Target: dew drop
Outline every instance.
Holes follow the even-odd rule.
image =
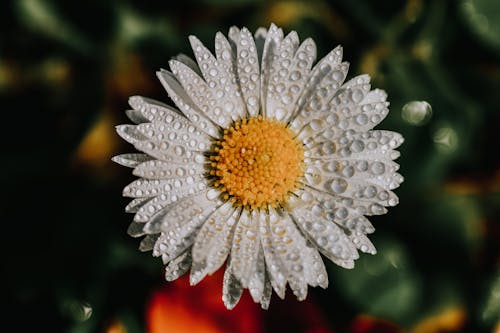
[[[174,149],[174,153],[179,156],[182,156],[184,154],[185,150],[185,148],[181,146],[176,146]]]
[[[354,172],[354,167],[350,166],[345,167],[342,171],[342,175],[348,178],[352,177],[353,176],[355,171]]]
[[[248,98],[248,104],[251,106],[256,106],[258,102],[257,98],[254,96],[252,96]]]
[[[367,186],[364,191],[363,193],[366,198],[372,198],[376,195],[377,191],[375,187],[373,186]]]
[[[292,99],[290,95],[286,94],[284,94],[281,99],[284,104],[290,104],[292,101]]]
[[[326,141],[328,142],[323,143],[322,148],[323,154],[327,155],[331,155],[331,154],[335,153],[336,149],[336,147],[335,143],[331,141]]]
[[[363,114],[360,114],[355,118],[358,125],[366,125],[368,121],[368,118],[366,114],[362,113]]]
[[[432,116],[432,107],[428,102],[424,101],[411,101],[403,106],[402,111],[402,118],[407,122],[412,125],[419,126],[424,124],[428,122]]]
[[[348,214],[348,210],[344,207],[340,207],[342,208],[337,209],[335,213],[335,216],[340,219],[344,219],[347,218]]]
[[[362,91],[359,89],[354,89],[351,94],[351,98],[353,102],[358,103],[362,101],[364,95]]]
[[[379,162],[375,162],[371,165],[370,169],[372,173],[376,175],[380,175],[384,173],[385,171],[385,166],[383,163]]]
[[[375,203],[370,206],[370,211],[374,214],[378,214],[376,215],[383,214],[384,210],[383,206],[382,206],[379,204],[378,204]]]
[[[211,189],[208,191],[207,192],[206,196],[208,200],[213,200],[217,198],[219,194],[219,191],[215,189]]]
[[[317,131],[320,130],[323,126],[322,127],[323,121],[320,119],[313,119],[309,124],[309,125],[313,131]]]
[[[301,73],[298,71],[293,71],[290,76],[290,77],[292,81],[296,81],[300,79],[301,77]]]
[[[357,153],[359,153],[363,151],[365,147],[364,142],[360,140],[354,140],[351,144],[350,148],[352,152]]]
[[[348,186],[347,181],[341,178],[337,178],[332,181],[330,186],[332,191],[335,193],[339,194],[345,192]]]
[[[383,201],[387,200],[389,197],[389,193],[387,191],[383,191],[379,193],[378,198]]]
[[[185,174],[186,173],[184,169],[180,167],[176,169],[176,175],[180,177],[183,177]]]

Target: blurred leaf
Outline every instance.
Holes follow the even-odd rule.
[[[488,289],[488,293],[485,304],[482,310],[482,317],[483,321],[487,324],[493,324],[497,321],[499,321],[500,313],[500,269],[496,275],[495,279],[491,283]]]
[[[358,306],[360,311],[378,317],[392,319],[398,323],[402,323],[412,319],[420,298],[420,277],[413,269],[406,250],[403,245],[393,238],[384,238],[376,241],[378,254],[374,256],[362,255],[353,270],[347,270],[335,267],[331,269],[333,276],[332,281],[336,282],[336,287],[340,293],[344,294],[346,298]]]
[[[466,0],[462,2],[461,10],[462,16],[475,34],[484,42],[495,49],[500,53],[500,1],[482,0]]]
[[[154,37],[157,44],[166,44],[175,45],[179,44],[180,38],[185,36],[180,36],[179,33],[173,25],[169,17],[148,17],[141,15],[141,13],[129,6],[121,5],[116,8],[118,18],[117,39],[126,43],[132,44],[145,39]]]
[[[68,21],[56,11],[52,4],[45,0],[19,0],[17,3],[18,10],[21,20],[29,27],[34,30],[42,33],[52,38],[56,39],[77,50],[85,52],[89,51],[90,45],[88,41],[79,33],[71,25]]]

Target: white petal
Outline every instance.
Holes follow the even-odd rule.
[[[255,42],[250,32],[246,28],[242,28],[237,44],[237,69],[238,77],[244,101],[246,102],[246,108],[249,116],[254,117],[258,115],[260,107],[260,73],[258,57]]]
[[[302,111],[315,93],[319,93],[320,90],[324,88],[321,84],[334,69],[341,63],[342,57],[342,46],[338,46],[331,51],[316,64],[312,69],[305,87],[303,94],[299,100],[298,105],[299,105],[298,109]],[[340,87],[340,84],[337,85]]]
[[[177,163],[154,160],[145,162],[140,164],[133,170],[133,174],[136,176],[147,179],[168,179],[180,177],[186,177],[191,176],[192,178],[185,179],[190,184],[195,178],[199,176],[205,171],[204,166],[205,158],[198,154],[194,162],[188,163]]]
[[[311,67],[316,57],[316,45],[312,39],[308,38],[301,44],[295,54],[290,67],[284,69],[288,69],[288,75],[285,79],[285,93],[281,97],[281,106],[287,110],[287,116],[280,120],[290,121],[300,110],[299,108],[302,103],[301,98],[307,94],[306,85],[309,80],[311,73]],[[289,96],[286,98],[283,96]]]
[[[261,65],[264,46],[267,35],[267,29],[262,27],[261,27],[256,30],[254,37],[256,48],[257,51],[259,64]]]
[[[258,255],[260,248],[260,241],[258,233],[258,213],[254,211],[250,213],[244,208],[237,223],[232,241],[231,256],[231,264],[233,273],[240,282],[244,288],[249,288],[249,282],[256,268]]]
[[[197,63],[190,57],[184,54],[180,54],[173,58],[176,60],[181,62],[187,66],[191,69],[201,77],[202,75],[199,67]]]
[[[157,143],[165,142],[172,146],[180,145],[192,151],[205,151],[209,148],[210,142],[210,137],[196,128],[191,122],[186,119],[180,120],[181,119],[173,121],[170,125],[163,122],[155,122],[145,123],[137,125],[136,130],[146,137],[150,141]]]
[[[225,114],[223,109],[220,105],[220,100],[224,95],[224,91],[220,89],[216,90],[211,89],[205,81],[205,80],[187,66],[175,60],[171,60],[169,63],[172,71],[182,85],[187,94],[196,105],[198,109],[202,111],[207,116],[215,123],[225,128],[230,124],[231,120],[230,115]]]
[[[355,231],[349,236],[354,245],[360,250],[365,253],[376,254],[376,250],[373,244],[372,243],[365,234],[359,231]]]
[[[308,167],[305,172],[305,179],[304,183],[320,192],[325,192],[337,198],[347,198],[359,202],[363,202],[367,205],[371,203],[375,203],[387,206],[395,206],[398,202],[397,196],[390,190],[394,187],[390,184],[399,184],[394,176],[390,174],[383,176],[378,176],[370,175],[369,177],[355,176],[355,168],[343,162],[332,161],[324,164],[324,167],[320,169],[315,167]],[[323,171],[332,169],[336,170],[331,173]],[[380,214],[386,213],[384,209]],[[368,214],[364,212],[361,214]]]
[[[198,260],[193,260],[193,268],[190,277],[190,285],[196,284],[208,274],[212,274],[220,268],[225,261],[230,251],[234,230],[234,226],[239,217],[240,212],[231,207],[228,209],[233,212],[227,219],[216,212],[211,216],[207,220],[196,239],[193,248],[193,253],[195,252],[194,247],[198,245],[197,251]],[[200,247],[205,248],[207,253],[200,253]],[[210,224],[207,236],[205,225]],[[203,237],[199,237],[201,233]]]
[[[308,158],[330,159],[379,160],[388,162],[399,157],[399,152],[393,150],[401,145],[404,140],[400,134],[395,132],[375,130],[362,133],[352,133],[348,134],[340,132],[338,134],[331,130],[321,132],[317,133],[313,140],[308,143],[309,148],[307,154]]]
[[[125,125],[120,125],[116,126],[116,130],[118,135],[128,142],[135,145],[136,143],[140,143],[141,141],[146,139],[142,134],[138,132],[135,125],[123,124]]]
[[[148,121],[148,119],[143,115],[141,111],[137,110],[125,110],[126,114],[129,119],[136,124],[138,124],[143,123]]]
[[[185,274],[189,269],[191,265],[191,251],[187,250],[176,258],[172,260],[168,264],[165,269],[165,279],[168,281],[172,281]]]
[[[307,295],[307,281],[305,271],[305,267],[313,263],[307,261],[307,250],[305,240],[301,233],[299,232],[294,223],[288,215],[281,216],[276,213],[270,213],[268,221],[268,230],[273,246],[273,248],[278,257],[283,269],[281,273],[285,275],[292,290],[299,300],[304,300]]]
[[[243,291],[243,288],[239,282],[233,274],[232,274],[230,266],[228,265],[225,271],[223,281],[223,292],[222,299],[227,309],[231,310],[238,303]]]
[[[148,140],[139,141],[134,144],[134,147],[138,150],[143,152],[155,158],[166,162],[180,164],[195,163],[199,163],[199,161],[203,161],[204,159],[203,153],[196,151],[192,151],[187,148],[186,145],[189,147],[187,143],[171,144],[165,141],[161,142],[156,142]]]
[[[272,23],[266,35],[266,39],[264,43],[263,52],[261,63],[261,82],[260,86],[261,106],[264,108],[267,104],[267,99],[268,87],[272,69],[273,69],[273,61],[277,54],[281,42],[283,38],[283,31]],[[264,115],[267,115],[266,111],[267,110],[263,109]]]
[[[143,205],[137,212],[134,217],[134,221],[145,223],[152,219],[150,218],[169,205],[175,203],[184,198],[200,192],[205,193],[207,185],[203,182],[188,184],[187,182],[175,181],[171,191],[163,193],[155,197]],[[153,228],[153,225],[148,225],[147,228]],[[157,229],[153,229],[148,233],[155,233],[152,231]]]
[[[336,263],[338,259],[345,260],[350,260],[357,259],[359,256],[355,247],[343,230],[334,223],[326,219],[326,217],[321,214],[315,214],[316,210],[314,206],[309,205],[295,208],[293,212],[294,219],[302,231],[319,249],[325,256]]]
[[[140,198],[137,198],[133,200],[125,207],[125,211],[128,213],[136,213],[139,209],[141,207],[147,202],[152,199],[149,197],[144,197]]]
[[[320,215],[332,222],[336,223],[340,226],[352,232],[372,233],[374,229],[371,223],[362,214],[367,212],[372,203],[356,199],[339,197],[309,187],[304,190],[297,190],[296,194],[299,198],[293,197],[289,202],[290,210],[294,209],[293,205],[296,204],[300,207],[304,206],[315,214]]]
[[[132,182],[123,189],[123,196],[128,197],[155,197],[162,194],[171,195],[171,194],[178,195],[182,187],[186,188],[195,187],[195,183],[205,182],[201,175],[191,176],[186,175],[182,177],[177,176],[169,179],[155,180],[151,180],[139,179]]]
[[[206,199],[206,192],[186,198],[170,208],[165,214],[158,217],[158,222],[161,226],[162,233],[156,243],[153,251],[153,255],[158,256],[166,256],[165,260],[170,260],[176,257],[188,249],[193,243],[197,231],[209,215],[216,209],[217,203]]]
[[[228,35],[230,41],[234,46],[234,51],[236,51],[236,48],[237,42],[239,38],[240,33],[240,29],[239,28],[235,26],[231,26],[229,30]]]
[[[129,154],[123,154],[112,157],[112,161],[119,164],[127,167],[134,168],[136,167],[143,162],[151,160],[153,158],[146,154],[136,153],[133,153]]]
[[[257,249],[257,254],[255,258],[254,268],[253,272],[249,278],[248,286],[247,287],[255,303],[260,302],[263,295],[266,283],[267,277],[265,262],[264,254],[259,241],[259,246],[255,246]],[[258,220],[254,220],[257,225],[258,225]],[[232,252],[232,258],[235,258],[234,254]],[[256,218],[260,218],[257,215]]]
[[[371,104],[381,102],[385,102],[387,98],[387,94],[384,90],[378,89],[373,89],[366,95],[361,104]]]
[[[308,284],[314,287],[319,286],[325,289],[328,287],[328,277],[324,263],[320,255],[316,249],[309,247],[308,245],[303,253],[305,260],[306,265],[304,266],[305,274]]]
[[[330,127],[335,126],[335,113],[331,111],[331,107],[330,102],[336,94],[341,86],[348,72],[349,66],[348,62],[344,62],[334,66],[334,64],[324,66],[325,71],[330,71],[326,74],[321,72],[318,74],[313,69],[314,74],[310,76],[313,80],[317,75],[320,82],[315,86],[315,90],[311,92],[309,97],[301,102],[300,111],[294,119],[291,125],[294,130],[298,132],[299,136],[302,140],[317,132],[316,123],[323,123],[325,120]],[[337,58],[333,57],[332,61],[335,62]]]
[[[229,31],[234,33],[235,29],[238,31],[238,34],[230,36],[230,40],[229,42],[222,33],[218,32],[215,39],[215,50],[218,62],[223,69],[223,71],[227,73],[227,78],[222,79],[225,83],[228,82],[235,83],[237,93],[233,99],[236,99],[235,108],[237,107],[236,114],[242,116],[247,115],[246,104],[243,99],[242,88],[242,82],[238,76],[237,53],[237,43],[239,38],[239,29],[234,27]],[[232,100],[227,100],[223,103],[223,107],[231,109]],[[235,115],[231,115],[233,120],[238,120]],[[224,94],[226,97],[228,94]],[[226,90],[229,89],[225,87]]]
[[[233,78],[235,78],[236,68],[236,42],[231,39],[231,42],[227,40],[227,39],[221,32],[217,32],[215,39],[215,51],[217,62],[225,67],[227,72],[231,73]],[[239,31],[236,36],[237,38],[239,35]],[[233,45],[230,45],[232,41]]]
[[[193,102],[186,93],[180,84],[175,78],[173,74],[165,70],[162,70],[156,73],[158,77],[170,97],[185,116],[195,124],[200,129],[209,135],[215,137],[219,130],[216,125],[205,116]]]
[[[153,99],[148,98],[140,96],[131,96],[128,102],[130,106],[134,108],[134,110],[141,112],[142,115],[151,122],[155,121],[159,121],[169,123],[176,119],[180,118],[185,119],[182,112],[168,105]]]
[[[272,294],[272,292],[273,288],[269,279],[269,278],[266,277],[264,288],[260,302],[262,309],[267,310],[269,306]]]
[[[270,282],[273,288],[279,297],[283,299],[285,295],[287,279],[286,278],[287,271],[280,259],[272,241],[272,236],[268,219],[268,214],[264,212],[259,212],[259,232],[260,236]],[[274,216],[278,214],[273,210],[269,213]],[[273,220],[280,217],[273,217]]]
[[[139,248],[139,250],[143,252],[150,251],[152,250],[159,236],[160,235],[157,234],[153,235],[146,235],[141,242]]]
[[[386,213],[387,209],[382,205],[377,197],[372,197],[368,198],[363,194],[372,190],[375,194],[380,193],[385,193],[390,200],[397,202],[397,197],[391,192],[386,189],[377,186],[365,180],[361,180],[349,179],[335,176],[331,178],[327,176],[312,173],[312,168],[309,168],[306,174],[307,185],[319,192],[326,192],[331,196],[333,201],[338,200],[347,202],[342,206],[349,206],[355,208],[355,216],[362,215],[381,215]],[[346,219],[353,216],[351,214],[354,209],[343,207],[339,209],[331,216],[336,216],[340,219]]]
[[[146,234],[143,229],[144,227],[144,223],[142,223],[132,222],[129,226],[126,233],[132,237],[140,237]]]
[[[234,76],[230,74],[233,69],[230,62],[228,63],[224,61],[221,64],[204,45],[194,36],[189,37],[190,42],[206,83],[211,88],[212,96],[206,96],[210,106],[214,109],[213,113],[217,114],[216,110],[218,107],[220,114],[217,119],[211,118],[221,126],[226,127],[233,121],[238,119],[244,116],[244,105],[240,95],[239,87],[233,80]]]
[[[290,67],[293,66],[295,52],[298,45],[298,38],[296,32],[292,32],[286,36],[280,44],[279,48],[276,53],[277,57],[273,59],[271,67],[270,76],[267,88],[264,111],[266,116],[280,120],[283,120],[293,112],[293,96],[300,93],[301,89],[297,86],[297,90],[295,94],[291,91],[292,83],[288,77],[292,75],[289,71]],[[301,76],[301,80],[305,79]]]

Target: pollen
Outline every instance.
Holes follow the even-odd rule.
[[[214,177],[214,184],[222,193],[222,198],[235,204],[252,210],[283,205],[299,184],[300,179],[303,175],[304,163],[304,153],[301,143],[294,138],[295,133],[282,122],[258,116],[260,117],[245,118],[235,123],[224,131],[221,140],[215,142],[213,153],[210,157],[211,165],[210,175]]]

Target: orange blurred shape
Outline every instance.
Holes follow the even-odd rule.
[[[154,69],[152,69],[145,67],[142,59],[135,54],[130,52],[122,48],[118,47],[113,49],[112,55],[113,59],[113,66],[110,67],[106,77],[107,81],[108,97],[117,98],[120,102],[124,100],[126,101],[130,95],[134,95],[139,91],[143,94],[147,94],[147,92],[151,92],[155,86],[155,76],[150,74],[154,73]]]
[[[273,22],[279,26],[284,26],[289,25],[293,23],[299,19],[306,16],[314,15],[315,11],[311,9],[311,4],[302,3],[297,1],[280,1],[282,2],[277,2],[270,6],[268,10],[269,21]]]
[[[109,163],[110,159],[114,152],[118,142],[117,140],[117,136],[114,131],[114,124],[109,113],[102,113],[95,123],[82,140],[76,152],[75,160],[89,166],[100,167],[107,165]]]
[[[262,332],[262,312],[258,304],[254,303],[246,291],[237,306],[232,310],[226,310],[221,299],[222,285],[222,274],[220,270],[213,275],[207,277],[196,286],[190,286],[187,274],[163,288],[154,292],[147,307],[147,324],[149,333],[163,333],[167,332],[184,333],[227,333],[231,332],[252,333]]]
[[[119,321],[113,321],[107,328],[105,332],[108,333],[127,333],[127,331],[124,325]]]
[[[494,333],[500,333],[500,320],[499,320],[493,329],[492,333],[493,332]]]
[[[467,315],[464,309],[460,307],[451,307],[444,310],[436,314],[426,318],[415,326],[411,331],[413,333],[427,333],[450,332],[459,332],[463,327],[467,318]]]
[[[399,327],[393,323],[387,320],[373,317],[366,315],[360,315],[354,319],[349,328],[349,333],[400,333],[404,331]]]

